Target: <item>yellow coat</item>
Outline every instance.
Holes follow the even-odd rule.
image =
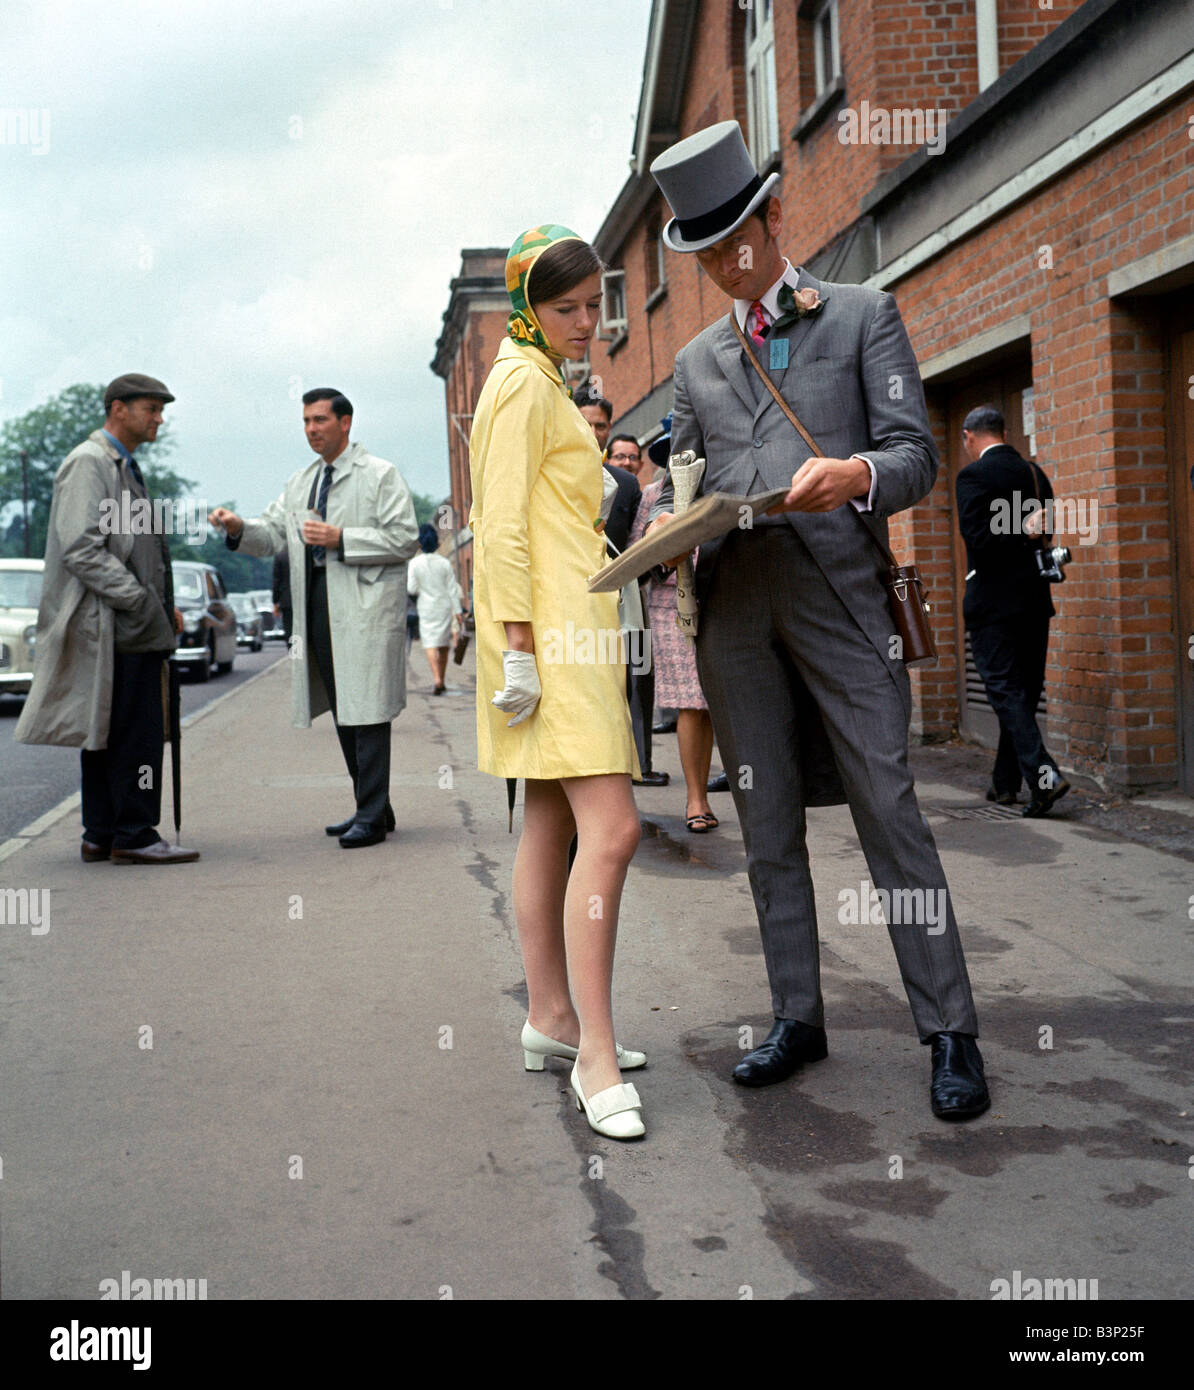
[[[477,733],[479,770],[499,776],[546,779],[616,773],[640,775],[626,696],[625,651],[618,639],[617,594],[588,594],[585,583],[606,561],[604,542],[593,524],[600,515],[603,478],[600,452],[591,429],[571,401],[551,360],[535,347],[505,339],[475,409],[469,448],[473,498],[470,522],[474,536],[474,605],[477,645]],[[530,717],[513,728],[490,701],[503,686],[504,622],[532,622],[542,699]]]

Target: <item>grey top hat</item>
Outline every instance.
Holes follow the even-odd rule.
[[[748,153],[739,123],[724,120],[670,146],[651,163],[650,170],[675,215],[663,229],[662,238],[671,249],[681,252],[695,252],[708,248],[735,230],[769,195],[780,174],[774,173],[762,181]]]

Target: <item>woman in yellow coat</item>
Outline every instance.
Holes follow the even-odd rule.
[[[527,1070],[542,1070],[545,1055],[573,1058],[572,1086],[592,1128],[613,1138],[635,1138],[644,1132],[639,1094],[620,1072],[644,1064],[645,1056],[617,1046],[612,1023],[611,986],[620,893],[641,832],[630,780],[639,773],[628,707],[615,594],[588,594],[585,582],[606,562],[601,519],[605,473],[592,431],[570,399],[559,363],[585,358],[600,309],[602,264],[593,249],[565,227],[534,227],[513,243],[505,274],[513,306],[504,340],[476,407],[470,444],[477,670],[478,767],[501,778],[526,778],[523,828],[514,866],[513,900],[529,993],[529,1016],[521,1038]],[[567,856],[574,833],[579,843],[571,872]]]

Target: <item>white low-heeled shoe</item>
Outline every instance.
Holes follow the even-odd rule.
[[[528,1021],[523,1026],[521,1038],[525,1069],[529,1071],[543,1071],[544,1059],[550,1055],[574,1061],[578,1058],[578,1049],[555,1040],[533,1028]],[[618,1062],[621,1070],[640,1068],[646,1065],[647,1059],[645,1053],[625,1048],[615,1043]]]
[[[569,1080],[576,1097],[577,1108],[585,1113],[588,1124],[593,1130],[607,1137],[622,1140],[638,1138],[645,1134],[645,1126],[642,1119],[642,1102],[633,1083],[622,1083],[596,1093],[591,1100],[585,1097],[579,1082],[578,1068],[574,1066]]]

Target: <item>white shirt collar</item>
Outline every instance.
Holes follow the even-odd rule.
[[[773,322],[780,316],[778,300],[781,286],[787,282],[794,290],[798,287],[798,272],[785,256],[784,261],[785,268],[783,273],[761,298],[761,303]],[[753,300],[742,300],[734,299],[734,313],[740,327],[745,328],[746,320]]]
[[[341,452],[331,463],[333,480],[336,479],[352,466],[358,446],[354,441],[349,441]],[[328,466],[320,455],[315,461],[321,471]]]
[[[978,457],[981,459],[982,456],[991,449],[998,447],[1003,447],[1003,442],[1001,441],[990,445],[985,446]]]

